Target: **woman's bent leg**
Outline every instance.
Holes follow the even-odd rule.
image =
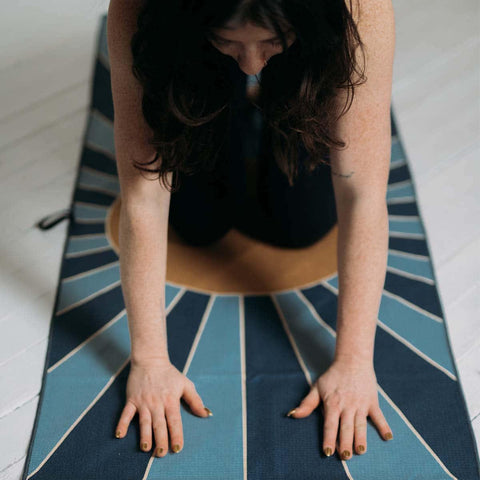
[[[227,188],[222,183],[213,181],[208,172],[199,172],[192,175],[181,174],[181,183],[179,191],[171,193],[169,217],[169,222],[180,236],[187,242],[193,245],[200,246],[206,245],[216,241],[225,235],[232,226],[231,206]]]
[[[243,231],[264,241],[278,246],[295,248],[308,246],[314,243],[324,236],[337,223],[336,207],[333,186],[331,178],[330,167],[322,164],[317,166],[313,172],[308,172],[305,167],[304,161],[308,153],[302,145],[299,151],[299,173],[292,187],[288,184],[287,176],[277,166],[262,130],[262,144],[258,160],[258,187],[256,205],[251,206],[250,212],[246,212],[241,221],[239,227]]]

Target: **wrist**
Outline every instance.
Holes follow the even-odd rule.
[[[373,355],[358,354],[350,353],[339,353],[335,352],[333,363],[347,366],[352,367],[358,366],[359,367],[373,367]]]
[[[154,363],[157,364],[169,364],[171,363],[170,359],[168,355],[134,355],[132,352],[131,359],[131,364],[142,365]]]

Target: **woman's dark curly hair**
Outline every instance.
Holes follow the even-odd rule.
[[[303,143],[309,154],[305,166],[311,172],[319,162],[328,164],[330,147],[345,147],[345,142],[332,136],[332,128],[339,117],[348,111],[353,100],[354,88],[365,81],[364,72],[359,72],[356,63],[356,49],[363,46],[352,13],[352,0],[145,0],[137,21],[137,30],[131,41],[133,60],[132,71],[143,87],[142,111],[146,121],[154,133],[149,142],[155,147],[156,154],[153,160],[134,164],[139,170],[157,173],[165,186],[168,172],[181,171],[188,175],[200,169],[214,173],[220,150],[226,140],[230,121],[233,84],[229,69],[236,61],[213,46],[209,40],[212,29],[221,28],[233,18],[276,32],[283,45],[282,53],[272,56],[262,71],[260,95],[255,106],[260,109],[271,139],[272,153],[291,186],[298,173],[299,141]],[[340,113],[335,99],[339,89],[347,89],[346,102]],[[288,47],[284,32],[292,27],[295,33],[296,40]],[[179,188],[178,175],[174,175],[177,181],[171,192]],[[354,82],[354,74],[359,74],[360,81]],[[344,1],[350,1],[348,9]]]

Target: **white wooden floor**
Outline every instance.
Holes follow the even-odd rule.
[[[51,0],[44,2],[18,1],[2,4],[0,64],[0,222],[3,231],[0,238],[0,480],[19,479],[22,471],[34,421],[44,365],[49,328],[66,230],[66,222],[45,233],[31,227],[39,217],[69,205],[86,119],[90,81],[99,15],[107,11],[108,0]],[[476,439],[480,445],[480,171],[480,13],[478,0],[437,0],[432,3],[413,0],[394,0],[397,36],[393,94],[393,102],[400,134],[409,159],[421,213],[425,225],[452,346]]]

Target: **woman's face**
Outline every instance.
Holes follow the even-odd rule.
[[[265,60],[267,61],[273,56],[283,52],[281,40],[274,31],[256,26],[251,23],[241,24],[243,25],[228,23],[221,28],[212,29],[209,40],[215,48],[225,55],[229,55],[237,61],[241,70],[248,75],[255,75],[259,73],[265,65]],[[287,48],[295,41],[296,37],[293,29],[284,31],[287,41]]]

